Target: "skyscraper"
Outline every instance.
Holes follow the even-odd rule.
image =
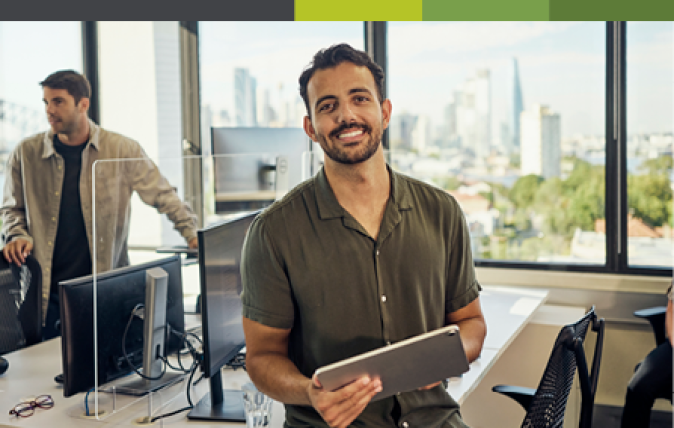
[[[560,114],[552,112],[547,106],[535,104],[530,109],[523,111],[520,117],[521,135],[521,175],[535,174],[546,178],[557,177],[561,176],[561,129]]]
[[[256,79],[252,76],[247,68],[236,68],[234,71],[235,119],[236,126],[249,127],[257,126],[257,86]]]
[[[490,70],[486,69],[479,69],[474,77],[467,79],[459,90],[455,93],[456,105],[456,128],[462,147],[472,149],[478,161],[486,159],[491,151],[491,93]]]
[[[521,137],[520,130],[520,116],[523,110],[524,110],[522,90],[520,81],[517,58],[512,58],[510,73],[508,109],[509,120],[510,142],[506,146],[507,151],[514,151],[519,150]]]

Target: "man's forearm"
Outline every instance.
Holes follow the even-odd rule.
[[[305,405],[312,406],[308,396],[308,388],[312,384],[312,380],[301,374],[297,368],[286,356],[270,353],[257,356],[251,358],[247,357],[246,365],[248,373],[251,378],[260,391],[274,399],[286,404]]]
[[[477,359],[481,352],[486,334],[486,326],[483,318],[470,318],[457,322],[457,323],[464,348],[469,363]]]

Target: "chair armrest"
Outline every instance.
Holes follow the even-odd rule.
[[[526,412],[529,408],[536,391],[536,389],[516,386],[506,385],[497,385],[492,388],[492,391],[505,395],[515,400],[523,407]]]
[[[658,346],[666,340],[665,324],[666,312],[666,307],[662,306],[639,310],[634,312],[634,316],[648,320],[652,327],[656,342]]]
[[[666,310],[666,306],[659,306],[635,311],[634,316],[641,318],[649,319],[655,316],[661,315],[665,314]]]

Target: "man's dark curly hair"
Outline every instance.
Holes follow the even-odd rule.
[[[377,91],[380,104],[384,102],[384,73],[381,67],[373,61],[367,53],[354,49],[349,44],[341,43],[319,51],[315,54],[312,61],[309,65],[302,73],[299,79],[300,89],[300,94],[304,102],[309,116],[311,117],[311,111],[308,98],[307,90],[308,82],[316,71],[332,68],[337,66],[344,62],[349,62],[355,65],[367,67],[372,74],[377,87]]]
[[[91,98],[91,88],[89,83],[85,76],[73,70],[62,70],[51,74],[43,81],[39,83],[43,88],[47,87],[51,89],[65,89],[74,99],[76,106],[82,98]]]

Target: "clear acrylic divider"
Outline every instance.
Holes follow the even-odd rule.
[[[166,407],[184,396],[183,382],[186,374],[180,371],[174,355],[182,348],[181,337],[185,329],[183,277],[183,258],[173,256],[188,249],[186,240],[175,228],[184,229],[203,208],[191,209],[184,207],[183,171],[203,162],[200,157],[155,160],[143,159],[98,160],[94,164],[91,177],[92,198],[93,272],[92,307],[93,326],[89,343],[93,357],[88,374],[94,378],[81,380],[82,384],[93,383],[88,408],[94,419],[122,418],[142,425],[158,415],[173,410],[175,406]],[[162,247],[177,248],[175,253],[158,252]],[[70,341],[78,339],[73,335],[64,339]]]
[[[172,333],[159,329],[169,352],[162,359],[154,360],[146,372],[144,364],[145,329],[156,334],[157,330],[146,326],[146,294],[146,284],[163,282],[162,273],[138,268],[139,264],[152,264],[170,257],[182,247],[186,251],[187,243],[168,216],[179,224],[186,214],[180,204],[175,203],[173,191],[199,215],[201,228],[233,215],[266,207],[287,193],[290,189],[315,173],[313,155],[287,156],[280,152],[172,158],[99,160],[95,162],[91,173],[93,286],[91,290],[91,314],[94,324],[88,328],[79,326],[64,334],[64,340],[72,342],[68,348],[86,353],[88,369],[84,371],[82,365],[71,369],[85,372],[81,385],[93,386],[86,395],[84,408],[77,414],[82,417],[103,420],[120,418],[140,423],[138,418],[152,418],[186,406],[187,375],[175,370],[179,364],[175,354],[182,347],[180,335],[187,330],[199,330],[201,320],[194,315],[185,318],[182,311],[195,312],[196,297],[200,292],[198,264],[195,255],[182,255],[180,262],[180,295],[171,292],[171,275],[168,275],[168,296],[164,299],[166,320]],[[154,380],[142,379],[138,372],[156,379],[172,375],[169,386],[157,387]],[[188,370],[194,368],[190,355],[182,355],[183,365]],[[175,322],[174,307],[180,307],[181,319]],[[155,294],[151,302],[163,302]],[[83,341],[76,333],[87,332]],[[194,379],[200,375],[198,367]],[[157,175],[156,165],[162,176]]]

